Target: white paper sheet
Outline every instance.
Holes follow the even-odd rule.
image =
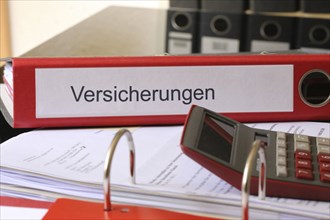
[[[131,128],[136,148],[137,185],[132,185],[129,181],[129,157],[125,139],[121,140],[116,150],[111,173],[111,180],[113,187],[112,197],[113,201],[180,209],[191,212],[204,212],[209,214],[220,215],[240,216],[240,192],[205,169],[182,153],[179,145],[182,129],[181,125],[180,126],[151,127]],[[83,197],[101,201],[103,197],[102,187],[103,163],[106,151],[113,136],[117,129],[67,129],[63,130],[38,130],[23,134],[6,142],[1,145],[1,184],[2,193],[12,193],[17,190],[23,193],[23,189],[8,185],[8,183],[34,188],[34,190],[25,190],[26,196],[30,193],[40,193],[39,189],[48,190],[65,197]],[[330,214],[330,204],[326,202],[308,201],[288,199],[269,198],[265,201],[260,201],[255,197],[251,197],[250,207],[254,209],[251,214],[254,219],[261,219],[273,214],[281,218],[289,216],[326,219]],[[310,135],[319,135],[323,137],[329,137],[330,131],[329,123],[280,123],[248,124],[252,127],[293,132]],[[224,210],[222,206],[231,207]],[[231,209],[237,210],[226,213]],[[24,169],[24,173],[17,172]]]
[[[48,211],[47,209],[33,208],[18,207],[6,206],[0,206],[0,219],[5,220],[30,220],[37,220],[42,219],[42,218],[46,213]]]

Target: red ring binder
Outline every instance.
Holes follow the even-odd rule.
[[[43,219],[51,220],[72,219],[115,219],[162,219],[175,220],[179,219],[186,220],[194,219],[199,220],[210,220],[214,218],[183,213],[155,208],[138,206],[115,204],[111,204],[110,191],[110,172],[112,159],[117,145],[122,136],[126,136],[129,144],[130,152],[130,163],[132,182],[135,183],[135,151],[133,139],[131,132],[127,129],[120,129],[115,135],[108,149],[104,169],[104,195],[105,197],[104,204],[92,202],[75,200],[62,198],[58,199],[51,207]]]

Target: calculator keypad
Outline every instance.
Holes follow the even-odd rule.
[[[289,169],[293,170],[295,178],[309,180],[320,179],[321,182],[330,182],[330,138],[313,137],[297,134],[288,134],[281,132],[277,132],[276,143],[276,172],[277,176],[282,177],[288,177]],[[288,152],[291,148],[294,153],[289,155],[294,155],[293,158],[288,158]],[[293,160],[293,168],[288,167],[288,160]],[[290,137],[291,142],[287,140],[287,135],[293,136],[293,141]]]

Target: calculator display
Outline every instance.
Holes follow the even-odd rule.
[[[201,132],[200,138],[198,142],[198,146],[197,148],[212,157],[215,157],[226,162],[230,162],[231,154],[232,150],[233,138],[235,130],[234,126],[215,119],[211,117],[208,113],[205,117]]]

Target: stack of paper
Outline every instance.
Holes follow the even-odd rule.
[[[136,184],[131,184],[129,176],[129,151],[125,138],[120,141],[115,153],[111,171],[112,195],[112,202],[144,205],[178,210],[187,212],[207,214],[215,216],[241,217],[241,196],[240,191],[234,188],[205,169],[183,154],[179,145],[182,130],[182,126],[168,126],[166,127],[145,127],[131,128],[136,148]],[[117,129],[113,128],[94,129],[37,130],[23,134],[4,142],[1,146],[0,174],[1,186],[1,194],[4,195],[51,200],[60,197],[75,198],[103,202],[103,168],[106,151]],[[327,219],[330,214],[330,206],[329,202],[308,201],[278,198],[267,198],[264,202],[254,196],[250,196],[250,216],[254,219],[309,218]],[[250,126],[260,128],[287,131],[311,135],[329,137],[329,123],[283,123],[279,124],[250,124]]]

